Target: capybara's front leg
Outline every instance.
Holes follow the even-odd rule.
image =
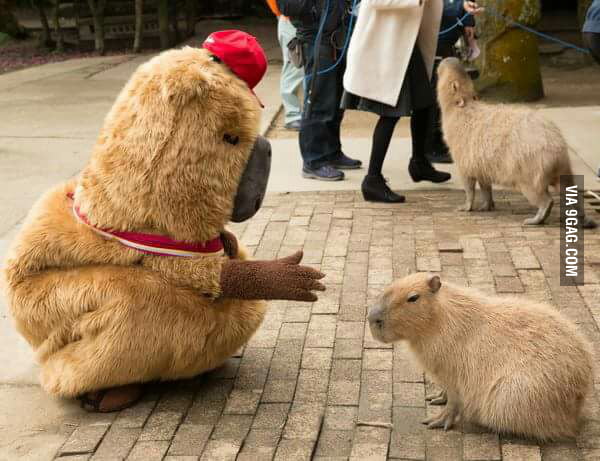
[[[464,187],[466,195],[465,201],[464,205],[458,208],[458,211],[468,211],[466,212],[472,211],[475,194],[476,179],[472,178],[464,178]]]
[[[446,406],[439,415],[427,419],[422,423],[427,425],[428,429],[440,428],[444,428],[445,431],[452,427],[459,416],[460,412],[460,403],[457,397],[449,392]]]
[[[492,184],[481,184],[480,182],[480,187],[483,200],[481,204],[477,209],[479,211],[493,211],[495,208],[495,204],[493,200],[492,189]]]

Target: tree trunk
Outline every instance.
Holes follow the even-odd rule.
[[[499,100],[514,102],[524,102],[538,100],[544,96],[539,57],[538,40],[535,35],[509,25],[506,21],[493,15],[489,12],[485,12],[476,18],[478,32],[480,36],[481,57],[477,61],[477,65],[481,71],[481,75],[476,84],[483,94]],[[540,0],[479,0],[479,4],[484,7],[489,6],[492,11],[502,13],[505,17],[510,18],[532,27],[538,23],[541,15],[541,9]]]
[[[14,38],[22,38],[26,35],[24,30],[19,24],[13,12],[15,7],[15,0],[0,0],[0,32],[3,32]]]
[[[92,13],[93,17],[94,30],[95,36],[95,49],[100,55],[104,55],[105,51],[104,30],[104,12],[106,4],[106,0],[88,0],[88,4]]]
[[[141,48],[141,44],[143,28],[143,0],[135,0],[135,29],[134,42],[133,49],[134,53],[139,53]]]
[[[39,46],[50,48],[53,44],[50,27],[43,3],[33,0],[31,0],[31,4],[32,8],[37,9],[42,27],[42,33],[39,38]]]
[[[56,36],[56,46],[55,51],[60,53],[64,52],[64,38],[63,31],[60,25],[60,8],[61,0],[54,0],[55,4],[54,3],[53,20],[53,25]]]
[[[178,23],[178,15],[177,2],[173,1],[169,12],[169,16],[171,23],[171,27],[174,32],[175,39],[175,43],[178,43],[180,39]]]
[[[170,46],[169,31],[169,11],[168,0],[159,0],[158,7],[158,17],[159,27],[160,43],[161,49],[166,49]]]
[[[196,15],[196,0],[186,0],[185,4],[186,24],[186,37],[190,37],[195,33]]]

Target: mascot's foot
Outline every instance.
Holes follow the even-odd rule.
[[[130,384],[128,385],[96,391],[85,394],[78,399],[81,401],[81,407],[90,412],[95,412],[106,413],[118,411],[130,407],[139,401],[143,393],[143,386],[140,384]]]

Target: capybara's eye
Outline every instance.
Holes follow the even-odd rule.
[[[416,302],[419,298],[419,294],[414,294],[410,296],[409,296],[407,300],[407,301],[412,303]]]
[[[222,61],[218,56],[212,55],[211,54],[210,58],[213,62],[222,63]]]
[[[225,133],[223,137],[223,140],[228,143],[232,145],[237,145],[239,141],[239,137],[237,136],[226,133]]]

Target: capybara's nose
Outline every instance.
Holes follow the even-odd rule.
[[[383,309],[379,306],[374,306],[376,307],[371,308],[367,317],[370,324],[374,324],[378,327],[382,327],[383,325]]]

